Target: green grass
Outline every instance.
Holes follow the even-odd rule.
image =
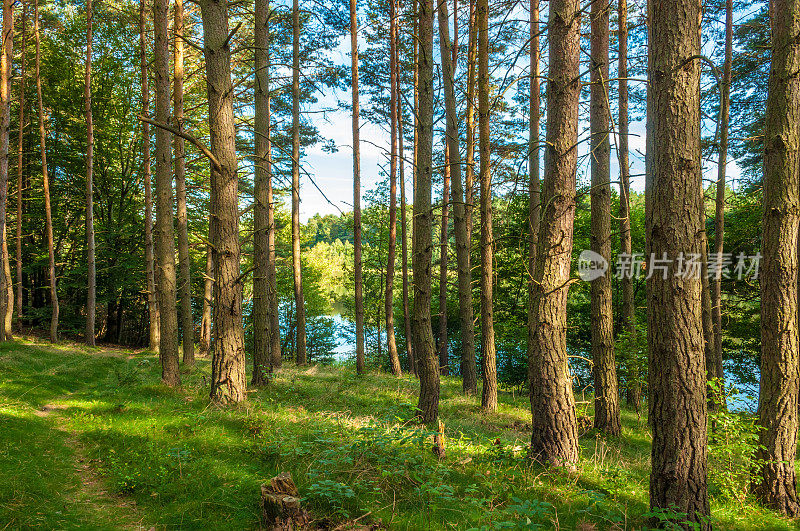
[[[265,389],[252,389],[246,404],[231,408],[214,407],[207,398],[208,362],[200,359],[197,368],[183,374],[184,388],[174,391],[161,386],[158,358],[149,353],[65,345],[54,347],[25,341],[0,344],[0,528],[135,528],[238,529],[259,528],[259,485],[281,471],[291,472],[316,523],[338,525],[360,517],[359,524],[380,522],[392,529],[494,529],[498,523],[523,530],[528,521],[548,529],[642,529],[648,505],[649,434],[645,420],[625,410],[623,435],[615,439],[590,432],[581,438],[582,459],[577,473],[528,466],[523,454],[530,435],[528,398],[501,392],[499,413],[491,415],[480,414],[477,399],[460,395],[460,382],[454,378],[443,378],[441,412],[447,435],[447,457],[439,462],[431,451],[431,434],[411,421],[418,383],[412,378],[397,379],[376,373],[357,378],[349,368],[284,368]],[[751,501],[729,501],[717,496],[712,501],[713,520],[717,529],[794,529],[797,523],[780,518]]]

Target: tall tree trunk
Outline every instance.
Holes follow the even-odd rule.
[[[358,45],[357,39],[358,35],[357,0],[350,0],[351,69],[352,81],[352,127],[353,149],[353,179],[354,209],[354,285],[356,332],[356,366],[357,374],[363,374],[365,370],[365,345],[364,326],[362,241],[361,218],[360,161],[359,108]]]
[[[539,0],[530,0],[529,53],[530,57],[529,114],[529,138],[528,153],[529,187],[528,215],[529,219],[528,250],[528,275],[530,276],[528,285],[527,324],[528,387],[531,392],[530,384],[534,367],[532,363],[536,321],[534,300],[535,286],[533,277],[536,265],[537,247],[541,210],[540,166],[539,157],[539,141],[541,114],[540,107],[541,103],[539,69],[540,58],[539,45]]]
[[[461,243],[466,245],[466,257],[461,259],[463,263],[459,262],[459,306],[462,331],[462,352],[461,361],[462,389],[465,394],[472,395],[477,394],[477,371],[474,338],[474,322],[472,300],[471,256],[471,238],[473,224],[472,220],[474,204],[474,165],[475,129],[474,123],[475,109],[475,88],[477,69],[477,31],[475,2],[469,2],[469,29],[467,63],[467,88],[465,96],[466,102],[465,131],[466,146],[465,155],[464,212],[464,227],[467,239]],[[462,270],[469,273],[468,278],[463,278]]]
[[[800,79],[797,74],[800,65],[800,0],[770,0],[772,51],[766,112],[763,199],[764,203],[761,276],[761,374],[759,408],[759,457],[764,463],[756,493],[763,502],[784,514],[796,516],[800,510],[797,497],[795,464],[798,428],[798,348],[797,303],[798,260],[797,249],[800,196]]]
[[[307,363],[306,340],[306,320],[304,304],[304,296],[302,284],[302,269],[300,245],[300,228],[299,209],[300,197],[299,193],[300,181],[300,85],[299,81],[300,61],[300,12],[298,0],[294,0],[292,15],[293,43],[292,95],[292,263],[297,326],[296,364],[301,365]]]
[[[151,162],[151,146],[150,123],[142,122],[142,154],[143,158],[142,167],[143,183],[145,195],[145,254],[146,270],[147,302],[149,325],[149,350],[159,352],[160,338],[160,321],[155,284],[155,272],[153,226],[153,208]],[[141,107],[143,116],[149,116],[149,77],[147,53],[146,33],[147,29],[146,6],[147,2],[141,1],[140,6],[140,17],[139,21],[140,37],[140,60],[141,90],[142,94]]]
[[[276,237],[275,214],[275,201],[273,193],[272,174],[271,113],[271,100],[269,90],[266,94],[265,110],[267,130],[266,141],[266,173],[267,227],[267,305],[269,316],[268,340],[270,344],[271,365],[274,370],[282,366],[282,352],[280,334],[280,320],[276,265]],[[266,48],[266,86],[269,87],[270,80],[269,73],[270,58],[269,53],[269,3],[267,2],[267,8],[266,33],[267,37]]]
[[[246,398],[245,360],[242,315],[242,285],[239,266],[240,258],[237,164],[235,122],[234,123],[229,40],[228,3],[222,0],[200,0],[202,16],[208,97],[211,149],[217,164],[212,164],[211,183],[212,187],[211,202],[214,217],[212,239],[214,274],[214,351],[212,361],[211,399],[219,403],[238,403]]]
[[[27,37],[27,16],[26,5],[23,1],[21,26],[22,36],[21,61],[19,89],[19,107],[17,157],[17,196],[16,201],[17,205],[16,230],[16,300],[17,314],[21,326],[23,303],[23,281],[22,252],[23,186],[24,138],[25,124],[25,93]]]
[[[56,286],[55,253],[53,237],[52,214],[46,153],[46,132],[45,128],[41,78],[40,74],[41,52],[41,40],[39,20],[38,0],[34,0],[34,26],[36,52],[35,57],[35,72],[39,127],[40,149],[42,168],[46,231],[48,249],[49,269],[49,281],[51,305],[52,310],[50,326],[50,340],[55,343],[58,339],[58,329],[59,307]],[[5,200],[1,200],[0,205],[0,210],[4,210]],[[0,211],[0,219],[5,219],[5,213]],[[0,189],[0,196],[3,195]]]
[[[550,4],[548,37],[550,62],[548,75],[545,168],[541,218],[534,278],[535,289],[532,303],[535,307],[535,315],[531,379],[532,432],[531,455],[535,460],[560,466],[574,467],[579,452],[572,380],[568,365],[566,343],[566,315],[575,210],[579,92],[579,73],[580,3],[576,0],[553,0]]]
[[[201,324],[201,333],[199,345],[200,356],[208,356],[211,347],[212,329],[212,305],[214,278],[213,257],[213,249],[209,242],[206,247],[206,262],[204,274],[203,309]],[[210,241],[213,230],[211,227],[211,219],[209,216],[209,225],[208,236]]]
[[[440,52],[444,82],[446,115],[447,150],[449,158],[449,169],[453,190],[454,228],[455,232],[458,284],[459,314],[461,337],[461,360],[462,388],[465,393],[470,394],[474,392],[473,382],[469,380],[474,376],[474,331],[471,285],[470,248],[470,236],[467,230],[465,197],[461,174],[461,159],[459,146],[458,119],[454,83],[457,44],[455,35],[452,44],[449,35],[447,0],[439,0],[439,14]],[[446,340],[446,303],[445,305],[445,329],[440,328],[440,336],[444,329],[445,341],[443,358],[447,361]],[[457,11],[453,17],[457,25]]]
[[[618,153],[620,176],[619,188],[620,192],[619,219],[620,231],[620,253],[628,256],[632,254],[631,224],[630,217],[630,192],[629,177],[630,169],[628,140],[629,130],[628,99],[628,55],[627,0],[619,0],[618,9],[618,55],[619,101],[618,105],[619,117],[619,126]],[[635,331],[635,313],[633,277],[625,275],[621,280],[622,290],[622,323],[624,328],[630,332]]]
[[[721,98],[719,116],[720,138],[718,168],[718,174],[715,203],[715,229],[714,250],[719,266],[713,275],[711,302],[714,333],[714,349],[713,364],[707,368],[708,377],[717,379],[720,384],[724,384],[722,340],[722,303],[721,299],[722,279],[722,258],[724,246],[724,224],[726,177],[729,130],[729,111],[732,62],[733,10],[732,0],[726,0],[726,25],[725,58],[721,88]],[[722,392],[716,397],[721,403],[716,405],[716,399],[710,402],[712,407],[725,407],[725,396]]]
[[[409,369],[412,374],[417,374],[416,365],[412,346],[411,325],[411,319],[409,303],[408,255],[408,242],[406,212],[407,207],[405,187],[404,157],[405,153],[403,145],[404,133],[404,126],[402,104],[402,98],[398,98],[398,129],[399,151],[400,155],[399,164],[400,195],[401,209],[401,243],[402,265],[402,296],[406,350],[409,364]],[[401,92],[399,85],[396,91]]]
[[[481,241],[480,245],[481,253],[481,297],[480,301],[481,321],[481,346],[483,377],[481,408],[486,411],[492,412],[497,410],[497,378],[495,341],[493,323],[493,255],[492,200],[490,162],[490,131],[489,86],[490,82],[488,67],[489,46],[488,31],[488,0],[478,0],[477,5],[478,49],[478,83],[480,183]]]
[[[6,214],[8,183],[10,120],[10,81],[12,73],[13,41],[13,5],[11,1],[3,0],[2,55],[0,59],[0,220],[0,238],[2,238],[2,258],[4,269],[1,285],[4,292],[0,296],[0,314],[4,318],[2,333],[0,339],[11,339],[10,321],[7,317],[9,310],[13,310],[13,287],[11,283],[10,272],[6,275],[5,270],[8,259],[6,221]]]
[[[437,347],[441,374],[449,374],[449,360],[447,330],[447,284],[448,262],[448,220],[449,216],[451,165],[448,146],[446,142],[444,152],[443,185],[442,195],[439,252],[440,256],[439,269],[439,310],[438,343]],[[441,4],[447,0],[435,0]]]
[[[650,503],[652,508],[670,509],[686,514],[686,520],[699,523],[701,529],[711,529],[705,517],[710,512],[707,491],[707,410],[702,315],[702,279],[695,275],[678,275],[678,256],[702,255],[703,201],[701,177],[699,92],[700,72],[700,30],[701,4],[699,0],[651,0],[648,4],[649,21],[648,74],[648,187],[646,204],[648,255],[659,260],[665,258],[671,261],[666,271],[651,270],[648,286],[649,416],[653,437],[651,454]]]
[[[388,244],[384,299],[385,327],[387,338],[387,351],[392,371],[395,376],[401,376],[402,372],[396,344],[393,311],[393,294],[395,266],[397,213],[396,203],[397,189],[398,129],[397,125],[398,117],[397,89],[398,83],[397,60],[397,0],[389,0],[390,30],[389,34],[390,48],[390,134],[391,138],[390,157],[389,239]]]
[[[255,50],[255,107],[254,140],[255,149],[254,216],[254,234],[253,325],[253,362],[252,385],[265,385],[268,381],[267,373],[272,373],[272,363],[270,333],[269,283],[268,276],[269,254],[269,235],[267,175],[270,171],[269,140],[270,129],[269,122],[269,74],[268,51],[269,28],[268,23],[269,11],[268,0],[255,0],[255,11],[254,44]]]
[[[178,365],[178,329],[176,299],[175,253],[173,218],[173,178],[171,164],[171,134],[163,128],[157,128],[155,152],[156,162],[156,220],[155,229],[156,287],[160,312],[160,356],[162,367],[162,381],[169,386],[180,386],[180,375]],[[168,0],[154,0],[153,9],[154,33],[155,113],[156,121],[166,125],[170,120],[170,91],[168,25]]]
[[[419,0],[418,45],[418,60],[417,64],[419,99],[419,105],[415,113],[417,119],[416,138],[416,181],[414,189],[413,244],[413,276],[414,298],[413,327],[414,350],[420,382],[420,392],[418,408],[421,421],[428,424],[437,421],[440,389],[439,363],[434,342],[430,310],[432,295],[431,283],[432,239],[432,220],[433,216],[431,200],[433,134],[433,30],[434,8],[433,0]]]
[[[180,316],[182,335],[183,363],[191,366],[195,363],[194,340],[194,322],[192,314],[191,283],[188,230],[188,218],[186,192],[185,157],[185,140],[178,135],[173,135],[174,155],[174,171],[176,198],[179,274]],[[173,105],[174,111],[174,125],[178,130],[183,131],[184,113],[184,48],[182,39],[184,35],[184,11],[183,0],[175,0],[173,29],[174,33],[173,65],[174,71]]]
[[[87,264],[87,293],[85,339],[87,345],[94,346],[95,342],[96,287],[95,237],[94,226],[93,199],[93,168],[94,134],[92,108],[91,83],[92,59],[92,25],[93,19],[92,0],[87,0],[86,6],[87,26],[87,38],[85,68],[85,88],[84,93],[87,134],[86,175],[86,218]]]
[[[608,88],[609,62],[609,7],[607,3],[593,2],[591,6],[591,154],[591,250],[604,258],[607,262],[611,262],[611,196],[610,173],[610,104]],[[605,273],[591,282],[591,343],[595,400],[594,427],[611,435],[618,435],[621,430],[620,411],[614,350],[611,272],[609,267]]]

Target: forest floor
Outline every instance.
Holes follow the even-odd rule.
[[[432,455],[432,435],[411,421],[418,382],[409,377],[397,379],[377,372],[357,378],[350,368],[313,366],[299,369],[286,365],[267,388],[250,390],[247,403],[227,409],[211,405],[206,395],[211,364],[203,359],[183,374],[183,388],[175,391],[161,386],[159,360],[153,353],[67,344],[52,346],[29,339],[0,344],[0,529],[38,528],[147,529],[258,529],[260,485],[279,472],[291,471],[314,521],[321,528],[366,529],[376,524],[393,529],[643,529],[647,514],[650,438],[645,419],[626,409],[622,437],[606,437],[590,431],[581,437],[582,457],[577,473],[529,466],[525,458],[530,414],[528,397],[502,392],[497,414],[481,414],[478,398],[462,396],[457,378],[443,378],[441,412],[447,436],[445,459]],[[797,529],[797,522],[779,518],[747,497],[738,500],[712,495],[713,522],[716,529]],[[581,414],[592,414],[581,404]]]

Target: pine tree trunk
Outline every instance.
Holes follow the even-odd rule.
[[[404,128],[402,104],[402,98],[398,98],[398,134],[400,158],[399,163],[400,197],[401,207],[401,243],[402,265],[402,295],[404,322],[404,328],[406,349],[409,365],[409,369],[412,374],[417,374],[416,365],[412,346],[411,323],[409,300],[408,257],[408,242],[406,212],[407,207],[405,187],[404,156],[405,153],[403,144],[404,134]],[[398,94],[401,88],[398,85]]]
[[[271,101],[269,92],[267,92],[266,104],[267,142],[266,148],[267,164],[266,168],[267,214],[267,296],[269,316],[269,332],[270,352],[272,368],[277,370],[282,364],[282,351],[280,335],[280,320],[276,265],[276,237],[275,214],[275,201],[273,193],[272,176],[272,146],[270,137],[271,129]],[[270,81],[269,70],[267,70],[267,87]],[[267,49],[267,65],[270,65],[270,57]],[[269,13],[266,23],[269,30]],[[269,31],[267,31],[267,38],[269,38]],[[266,7],[269,11],[269,3]],[[267,40],[267,48],[270,41]]]
[[[353,183],[354,205],[354,283],[356,338],[356,358],[357,374],[363,374],[365,370],[365,346],[364,325],[362,243],[361,216],[360,164],[359,105],[358,48],[357,38],[358,34],[357,7],[357,0],[350,0],[351,69],[352,79],[352,127],[353,149]]]
[[[577,426],[572,381],[568,365],[566,343],[566,315],[575,210],[575,196],[578,136],[580,5],[577,0],[553,0],[550,4],[548,37],[550,62],[548,75],[545,168],[542,196],[542,211],[534,276],[535,289],[533,299],[535,317],[532,356],[531,386],[532,430],[531,457],[536,460],[558,466],[574,467],[578,457]]]
[[[272,373],[271,355],[268,270],[269,258],[269,222],[268,217],[269,201],[267,189],[267,175],[270,171],[270,156],[268,152],[270,128],[269,121],[269,74],[268,51],[269,28],[268,23],[269,12],[268,0],[255,0],[254,46],[255,50],[255,76],[254,95],[255,101],[254,144],[255,149],[254,196],[254,246],[253,259],[254,265],[253,290],[253,362],[252,385],[265,385],[268,381],[267,373]]]
[[[176,199],[179,273],[180,316],[182,336],[183,363],[190,366],[195,363],[194,340],[194,322],[192,314],[191,285],[189,250],[187,202],[186,195],[185,154],[185,141],[181,136],[173,135],[174,155],[174,168]],[[174,126],[183,131],[184,113],[184,48],[182,39],[184,34],[184,13],[183,0],[174,0],[174,54],[173,58],[174,78],[173,100],[174,116]]]
[[[22,252],[23,186],[24,138],[25,124],[25,104],[26,61],[27,39],[27,15],[26,4],[22,3],[22,19],[21,23],[22,39],[19,91],[18,99],[19,103],[17,167],[17,192],[16,205],[17,209],[16,226],[16,301],[17,315],[21,326],[23,311],[23,281]]]
[[[461,336],[461,362],[462,388],[465,393],[471,394],[475,391],[473,383],[470,378],[474,376],[475,353],[474,348],[474,330],[471,285],[470,236],[467,230],[465,196],[461,173],[461,158],[459,146],[458,119],[454,84],[456,49],[455,42],[451,43],[449,35],[447,0],[439,0],[439,17],[440,49],[445,96],[447,149],[449,160],[449,169],[453,192],[454,228],[455,234],[458,282],[459,315]],[[445,349],[443,358],[447,360],[447,353]],[[454,20],[457,20],[457,13],[454,13]],[[468,374],[471,367],[473,374]],[[446,318],[444,331],[446,335]]]
[[[87,261],[87,294],[85,340],[87,345],[94,346],[95,342],[96,287],[95,239],[93,205],[93,168],[94,134],[92,108],[91,83],[92,59],[92,25],[93,19],[92,0],[87,0],[86,6],[87,26],[87,39],[85,69],[85,89],[84,93],[87,134],[86,171],[86,221]]]
[[[387,351],[393,375],[400,377],[402,374],[396,343],[393,313],[393,294],[395,266],[397,213],[396,203],[397,189],[398,129],[397,125],[398,117],[397,87],[398,83],[397,60],[397,5],[396,0],[389,0],[390,30],[389,34],[390,48],[390,134],[391,138],[390,157],[389,238],[387,256],[387,264],[384,299],[385,326],[387,338]]]
[[[495,340],[493,322],[493,254],[492,199],[490,165],[490,131],[489,86],[490,82],[488,67],[489,46],[488,31],[488,0],[478,0],[477,5],[478,49],[478,106],[479,110],[480,200],[481,224],[481,277],[480,281],[481,295],[480,303],[481,321],[481,354],[483,374],[483,383],[481,407],[484,411],[492,412],[497,410],[497,378]]]
[[[46,154],[46,133],[44,121],[44,114],[40,71],[41,57],[41,39],[39,19],[38,0],[34,0],[34,27],[36,49],[35,60],[35,73],[39,122],[40,154],[41,154],[45,216],[45,220],[48,250],[50,299],[52,312],[50,326],[50,341],[55,343],[58,339],[58,330],[59,308],[56,284],[55,255],[49,183],[49,177]],[[1,200],[0,205],[0,218],[5,219],[5,200]]]
[[[414,189],[413,244],[413,275],[414,297],[413,328],[414,350],[420,382],[420,393],[418,407],[420,419],[427,424],[434,423],[438,418],[440,384],[439,363],[433,336],[430,310],[432,295],[431,283],[432,277],[431,265],[432,259],[432,228],[433,214],[431,200],[434,102],[433,97],[433,30],[434,8],[433,0],[419,0],[418,40],[419,44],[417,68],[418,77],[419,105],[415,113],[417,118],[416,141],[416,181]]]
[[[443,185],[440,226],[439,251],[440,258],[439,265],[439,308],[438,341],[437,348],[439,359],[440,373],[444,375],[449,374],[449,363],[447,329],[447,284],[448,262],[448,223],[450,196],[449,198],[451,164],[449,154],[449,149],[446,142],[444,152]],[[441,4],[447,0],[434,0]]]
[[[304,295],[302,283],[302,269],[300,243],[299,195],[300,179],[300,85],[299,81],[300,61],[300,13],[298,0],[294,0],[292,15],[293,41],[292,96],[292,263],[297,326],[296,363],[303,366],[307,361],[306,342],[306,320],[304,304]]]
[[[528,249],[528,272],[529,277],[528,288],[527,321],[527,354],[528,370],[527,381],[529,390],[534,367],[532,363],[536,321],[534,300],[535,288],[533,277],[536,265],[537,247],[541,210],[541,201],[539,147],[540,124],[541,118],[540,74],[539,65],[540,61],[539,42],[539,0],[531,0],[530,5],[529,53],[530,57],[529,116],[529,141],[528,150],[529,190],[528,213],[529,220]]]
[[[652,431],[650,494],[650,507],[685,512],[687,521],[700,523],[698,529],[711,529],[705,517],[710,513],[707,489],[707,419],[706,384],[702,314],[702,275],[679,274],[679,256],[703,255],[703,200],[701,176],[699,83],[701,64],[696,58],[700,51],[700,29],[701,7],[699,0],[651,0],[648,5],[649,21],[648,124],[646,226],[648,257],[670,260],[667,271],[651,269],[648,287],[649,419]]]
[[[213,221],[212,241],[214,273],[214,351],[212,361],[211,399],[219,403],[237,403],[246,399],[246,384],[242,310],[242,284],[240,276],[240,255],[236,139],[233,106],[229,40],[228,3],[221,0],[200,0],[202,16],[208,97],[211,150],[218,162],[218,166],[212,164],[211,183],[212,191],[211,198]]]
[[[150,124],[142,121],[142,153],[143,159],[142,166],[143,183],[145,195],[145,253],[148,319],[149,327],[149,349],[154,352],[159,352],[160,338],[158,302],[156,296],[153,227],[153,208],[151,162],[151,147]],[[149,79],[146,38],[146,2],[142,1],[140,5],[140,17],[139,21],[140,37],[140,67],[142,99],[141,103],[142,115],[149,116]]]
[[[13,5],[11,1],[3,0],[2,53],[0,57],[0,237],[2,241],[2,260],[4,268],[0,289],[4,290],[0,294],[0,315],[4,317],[2,333],[0,339],[11,339],[10,321],[6,318],[9,310],[13,310],[13,294],[10,276],[5,274],[5,266],[8,259],[6,228],[6,211],[8,186],[10,119],[10,81],[12,73],[13,41]]]
[[[477,32],[475,2],[469,2],[469,15],[470,19],[467,60],[467,88],[465,97],[466,101],[465,132],[466,145],[465,156],[464,211],[464,228],[466,235],[466,241],[461,243],[466,245],[466,264],[460,263],[459,268],[460,273],[464,269],[469,272],[469,279],[459,277],[459,301],[463,348],[461,360],[462,389],[465,394],[472,395],[477,394],[477,370],[474,339],[474,322],[472,300],[471,257],[471,240],[473,224],[472,220],[474,204],[474,166],[475,128],[474,124],[475,106],[475,86],[477,70]],[[469,286],[465,286],[468,279]]]
[[[714,251],[718,259],[717,263],[722,265],[721,259],[724,248],[724,223],[727,158],[728,152],[730,91],[732,63],[733,9],[732,0],[726,0],[726,25],[725,58],[721,88],[721,98],[719,115],[720,139],[719,149],[718,172],[715,206],[715,228]],[[721,268],[713,272],[711,302],[714,333],[714,349],[713,364],[707,367],[708,376],[715,379],[724,386],[722,337],[722,303],[721,299],[722,283],[722,273]],[[725,407],[724,393],[720,393],[718,397],[722,403],[716,404],[713,399],[710,403],[712,407]]]
[[[180,386],[180,375],[178,365],[178,329],[176,299],[175,253],[173,218],[173,178],[171,164],[171,134],[163,128],[157,128],[155,152],[156,162],[156,221],[155,228],[156,288],[160,312],[160,356],[162,367],[162,381],[169,386]],[[170,120],[170,91],[168,25],[167,19],[168,9],[168,0],[154,0],[153,16],[154,26],[155,120],[166,125]]]
[[[798,262],[797,249],[800,200],[800,133],[797,126],[800,121],[800,38],[800,0],[772,0],[770,4],[772,51],[766,112],[764,167],[762,260],[760,272],[761,296],[761,372],[759,410],[759,457],[765,463],[761,471],[761,482],[756,487],[756,494],[765,504],[786,515],[796,516],[800,510],[797,497],[795,464],[798,427],[798,347],[797,304]]]
[[[619,218],[620,232],[620,253],[628,256],[632,256],[631,224],[630,219],[629,150],[628,79],[628,72],[627,57],[628,53],[627,0],[619,0],[618,9],[618,37],[619,51],[618,56],[619,100],[618,105],[619,117],[618,160],[619,158],[620,178],[619,186],[620,192]],[[631,333],[635,330],[635,314],[633,277],[625,276],[621,279],[622,293],[622,326]]]
[[[610,174],[610,108],[608,87],[609,65],[609,5],[593,1],[591,8],[591,139],[591,250],[611,263],[611,197]],[[609,267],[604,274],[591,282],[591,345],[593,365],[592,369],[595,395],[594,427],[609,434],[618,435],[621,430],[620,412],[614,347],[611,272]]]

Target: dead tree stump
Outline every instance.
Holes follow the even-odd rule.
[[[274,477],[269,482],[261,485],[261,500],[262,520],[268,530],[281,531],[287,531],[305,529],[309,522],[308,513],[301,506],[298,490],[292,479],[291,474],[284,472]]]

